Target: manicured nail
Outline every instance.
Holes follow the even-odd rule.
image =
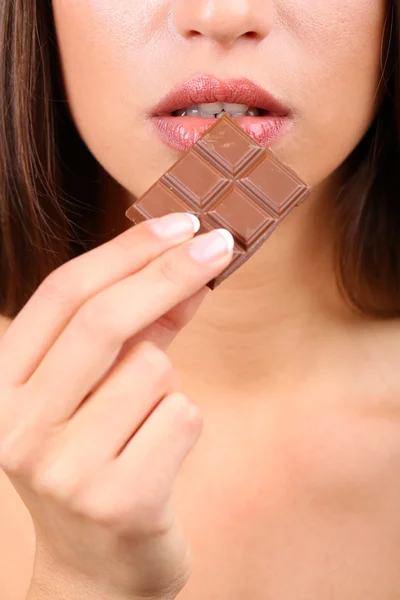
[[[149,222],[149,226],[156,234],[158,236],[164,239],[177,239],[197,232],[200,227],[200,221],[196,216],[189,213],[172,213]]]
[[[195,261],[203,263],[216,261],[222,258],[232,250],[234,245],[234,240],[230,232],[224,229],[218,229],[196,238],[189,244],[189,252],[191,256]]]

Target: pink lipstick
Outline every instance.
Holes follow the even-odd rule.
[[[213,110],[219,110],[227,105],[226,109],[242,128],[260,144],[264,146],[269,146],[287,129],[291,122],[289,109],[280,102],[271,94],[249,80],[244,78],[221,81],[214,77],[203,75],[192,78],[181,86],[168,94],[153,110],[151,115],[153,124],[159,137],[169,146],[182,151],[188,150],[215,121],[216,115],[211,114]],[[222,110],[217,116],[221,116],[226,112]],[[235,114],[235,110],[242,111]],[[208,112],[206,117],[203,111]]]

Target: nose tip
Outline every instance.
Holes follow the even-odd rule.
[[[239,39],[250,39],[261,40],[268,36],[272,28],[272,15],[271,0],[174,0],[174,16],[175,26],[179,34],[186,39],[200,36],[211,39],[223,47],[230,47]]]

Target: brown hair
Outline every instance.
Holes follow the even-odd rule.
[[[93,214],[98,212],[99,166],[81,139],[74,125],[67,105],[50,0],[0,0],[0,186],[0,313],[11,318],[17,314],[44,278],[58,266],[93,247],[96,242]],[[382,49],[382,79],[384,95],[378,115],[362,140],[345,164],[348,174],[335,206],[337,234],[337,255],[336,259],[338,283],[348,301],[357,309],[365,313],[385,317],[400,317],[400,0],[391,0]]]

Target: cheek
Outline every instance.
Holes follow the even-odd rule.
[[[117,7],[115,0],[52,0],[53,10],[58,32],[64,37],[68,36],[75,38],[75,42],[87,43],[91,41],[98,45],[102,37],[106,43],[112,42],[115,50],[128,44],[132,47],[132,53],[143,44],[150,42],[154,35],[154,24],[162,24],[166,16],[166,3],[159,0],[118,0]],[[78,38],[77,34],[83,35],[82,39]]]
[[[72,104],[85,103],[85,97],[92,110],[97,108],[93,99],[101,101],[102,96],[109,96],[118,84],[122,91],[125,84],[128,99],[132,89],[136,90],[136,96],[145,95],[140,84],[145,70],[152,67],[152,56],[148,50],[166,18],[166,3],[161,0],[116,0],[53,0],[53,7],[55,22],[69,98]],[[146,53],[146,61],[142,60]],[[124,98],[118,97],[123,102]]]
[[[89,149],[101,165],[127,189],[138,195],[144,192],[155,179],[154,170],[158,156],[151,152],[147,158],[146,170],[137,177],[132,178],[132,160],[143,161],[143,147],[148,146],[148,131],[138,125],[138,116],[149,104],[149,88],[158,92],[150,72],[162,72],[163,67],[158,54],[151,50],[158,45],[167,16],[168,3],[162,0],[65,0],[53,0],[53,9],[68,103],[76,128]]]
[[[288,17],[287,30],[299,49],[299,56],[305,61],[302,67],[304,79],[312,75],[318,75],[321,79],[313,83],[323,88],[325,94],[334,93],[337,98],[341,89],[348,89],[349,93],[353,93],[357,87],[356,83],[363,82],[363,89],[358,91],[361,96],[366,88],[375,88],[379,72],[381,45],[386,13],[386,0],[380,0],[317,0],[286,0],[284,3]]]
[[[292,145],[285,151],[288,162],[292,163],[311,185],[316,185],[330,175],[345,159],[359,142],[372,122],[377,110],[377,90],[380,78],[381,47],[386,11],[386,1],[378,0],[288,0],[281,5],[286,7],[285,13],[280,15],[281,20],[287,17],[287,31],[291,38],[281,42],[288,47],[291,42],[298,49],[296,63],[290,66],[291,71],[298,74],[297,81],[298,97],[291,97],[298,116]],[[299,145],[303,147],[303,153],[298,152]]]

